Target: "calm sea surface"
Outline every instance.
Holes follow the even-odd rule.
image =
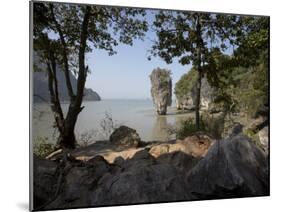
[[[154,110],[153,102],[150,100],[101,100],[103,101],[89,102],[82,103],[85,107],[80,114],[76,126],[76,134],[78,138],[82,135],[91,135],[91,140],[99,140],[108,139],[108,138],[112,122],[114,126],[125,125],[137,130],[142,140],[147,141],[158,140],[165,141],[174,137],[168,130],[172,126],[178,126],[180,122],[188,117],[193,115],[193,113],[189,114],[177,114],[174,105],[168,109],[167,115],[163,116],[157,116]],[[34,141],[38,140],[39,137],[48,137],[48,142],[54,142],[56,138],[57,134],[52,126],[53,126],[54,120],[49,105],[45,104],[38,104],[33,104],[33,110],[32,131]],[[69,104],[62,104],[63,111],[66,112]],[[106,126],[105,129],[101,126]],[[111,117],[113,121],[110,121]]]

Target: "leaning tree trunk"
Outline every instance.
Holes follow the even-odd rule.
[[[76,139],[74,131],[78,115],[80,112],[79,110],[79,112],[74,108],[76,107],[71,106],[72,103],[70,103],[70,104],[69,110],[65,119],[63,123],[63,127],[61,131],[58,139],[58,143],[60,147],[70,149],[74,149],[76,145]]]
[[[70,71],[68,65],[67,51],[66,44],[61,28],[54,15],[53,8],[54,7],[50,6],[52,17],[54,21],[56,27],[59,33],[60,38],[63,48],[63,62],[67,88],[70,99],[70,103],[66,117],[61,119],[62,123],[60,127],[58,126],[58,122],[56,122],[59,130],[59,134],[58,143],[59,147],[65,148],[72,149],[76,147],[76,140],[74,131],[77,120],[79,113],[84,109],[81,106],[83,100],[84,90],[87,74],[88,69],[85,66],[85,57],[86,43],[88,35],[88,28],[90,15],[91,13],[89,5],[86,8],[81,28],[80,40],[79,53],[79,69],[77,83],[76,96],[73,91],[69,76]],[[55,103],[60,106],[59,102]]]
[[[60,103],[58,89],[56,73],[56,62],[52,50],[50,50],[50,55],[49,59],[50,61],[51,62],[47,63],[48,77],[48,86],[50,95],[51,109],[54,115],[55,123],[58,130],[59,134],[58,142],[59,148],[68,148],[70,149],[75,148],[76,141],[74,133],[75,124],[77,119],[78,113],[75,113],[75,109],[72,105],[72,103],[70,104],[70,108],[71,108],[68,112],[66,118],[64,118]]]
[[[59,139],[59,143],[62,147],[69,148],[75,148],[76,144],[76,140],[74,131],[77,120],[79,114],[83,109],[85,107],[81,107],[82,101],[83,101],[84,91],[88,68],[85,67],[85,56],[86,44],[88,33],[88,27],[90,15],[90,7],[86,6],[86,12],[85,12],[82,24],[80,37],[79,58],[79,69],[77,83],[77,93],[75,97],[76,98],[71,98],[71,100],[68,112],[64,122],[64,127],[63,134],[62,132]]]

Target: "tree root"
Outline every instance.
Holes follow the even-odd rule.
[[[59,149],[53,152],[44,158],[47,159],[51,159],[55,156],[63,152],[63,150],[61,149]]]

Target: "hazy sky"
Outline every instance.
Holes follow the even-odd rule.
[[[171,64],[166,64],[160,57],[151,57],[151,61],[147,59],[149,55],[148,50],[150,50],[154,41],[157,39],[155,32],[151,28],[154,19],[154,15],[158,10],[147,9],[145,18],[149,25],[148,29],[143,40],[135,39],[132,46],[120,44],[113,49],[118,53],[110,57],[107,51],[93,48],[92,52],[86,54],[86,62],[90,69],[91,73],[87,76],[86,87],[91,88],[99,94],[102,99],[142,99],[151,98],[150,90],[151,86],[149,75],[151,74],[152,70],[158,67],[167,69],[171,71],[172,75],[173,93],[175,84],[183,74],[188,72],[191,68],[191,65],[180,65],[176,57]],[[58,35],[57,35],[52,32],[49,33],[50,38],[58,39]],[[232,47],[227,49],[224,53],[232,55],[233,49]],[[224,43],[228,46],[228,43]]]
[[[149,76],[153,69],[159,67],[171,70],[172,74],[173,87],[180,77],[189,70],[191,66],[181,66],[176,58],[173,63],[168,65],[160,57],[154,57],[149,61],[147,58],[149,54],[148,51],[152,45],[152,40],[155,40],[156,36],[154,32],[149,27],[149,31],[146,34],[144,41],[140,40],[135,40],[133,46],[119,44],[116,48],[117,54],[109,57],[107,52],[103,50],[94,49],[92,53],[87,54],[87,61],[92,73],[87,78],[86,87],[91,88],[99,93],[102,99],[117,98],[136,99],[151,98],[150,93],[150,88],[151,86]],[[152,23],[154,17],[150,9],[147,16],[147,22]]]
[[[115,49],[118,53],[110,57],[106,51],[97,49],[93,49],[93,52],[87,54],[87,63],[90,67],[91,73],[87,78],[86,87],[91,88],[99,94],[104,99],[120,98],[127,99],[138,99],[151,98],[150,91],[151,86],[149,76],[154,68],[160,67],[161,68],[169,69],[172,73],[173,93],[175,84],[183,74],[188,72],[192,65],[180,65],[177,58],[174,59],[172,64],[166,64],[160,57],[153,57],[150,61],[146,58],[149,56],[148,50],[151,49],[153,42],[156,38],[155,32],[150,27],[143,41],[139,39],[134,40],[133,46],[119,44]],[[146,20],[151,27],[154,19],[154,15],[158,10],[146,10],[147,13]],[[233,49],[228,48],[224,53],[231,54]]]

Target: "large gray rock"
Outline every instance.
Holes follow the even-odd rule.
[[[109,164],[101,157],[96,157],[85,163],[73,162],[67,162],[69,163],[64,170],[64,176],[58,197],[51,196],[52,200],[43,209],[56,209],[110,205],[123,204],[131,204],[155,202],[170,201],[177,201],[190,199],[189,195],[186,191],[187,184],[183,176],[197,163],[199,159],[180,152],[175,152],[163,155],[161,158],[156,159],[149,154],[147,150],[143,150],[136,153],[134,157],[128,160],[123,160],[121,164]],[[41,186],[46,186],[51,188],[56,187],[56,184],[45,184]],[[38,180],[42,180],[40,177]]]
[[[56,197],[43,209],[61,209],[66,208],[87,207],[92,205],[92,199],[95,194],[95,189],[99,181],[105,174],[110,172],[114,173],[115,167],[109,164],[102,157],[98,156],[84,163],[77,161],[68,161],[66,166],[64,169],[64,176],[63,181],[60,188],[60,194]]]
[[[194,158],[183,153],[173,153],[162,157],[157,160],[152,157],[146,150],[144,150],[137,153],[133,158],[122,163],[122,171],[117,175],[109,173],[105,175],[99,182],[98,188],[93,196],[92,205],[104,205],[148,203],[155,202],[172,201],[176,201],[189,199],[188,193],[186,191],[186,183],[183,178],[184,174],[183,169],[188,170],[192,164],[198,162]]]
[[[170,71],[163,69],[158,68],[153,70],[150,76],[151,84],[151,93],[156,110],[157,114],[161,115],[165,115],[167,110],[167,106],[171,106],[172,100],[172,81],[170,75]]]
[[[141,141],[141,139],[137,132],[133,129],[126,126],[121,126],[115,130],[114,131],[110,136],[109,141],[110,139],[110,142],[116,145],[127,146],[135,147],[138,146]]]
[[[229,138],[228,139],[222,140],[213,145],[207,154],[191,171],[187,178],[188,184],[188,191],[193,197],[193,199],[201,199],[224,198],[237,197],[256,196],[269,195],[269,180],[268,163],[267,159],[260,149],[253,144],[248,138],[241,134]]]
[[[33,186],[34,190],[33,191],[33,197],[34,207],[35,209],[42,206],[43,205],[47,202],[50,201],[55,194],[56,190],[55,186],[57,182],[57,174],[58,176],[57,167],[57,163],[53,161],[47,160],[46,160],[35,155],[34,154],[33,167]]]

